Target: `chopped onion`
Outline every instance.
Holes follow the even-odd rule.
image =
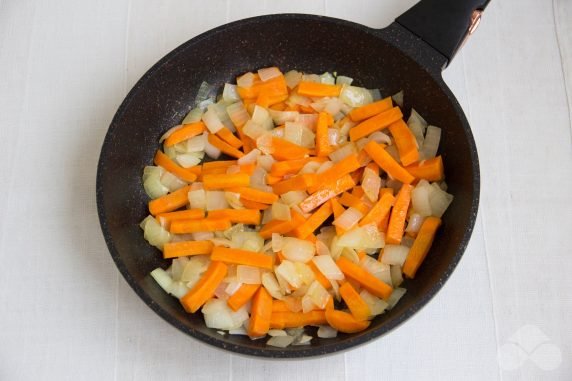
[[[177,152],[175,146],[168,146],[170,147],[163,146],[163,150],[166,156],[167,155],[170,159],[174,160],[177,154]]]
[[[283,295],[290,294],[292,291],[292,287],[291,287],[286,279],[278,273],[274,272],[275,275],[281,291]]]
[[[316,115],[318,114],[299,114],[295,121],[296,122],[313,131],[315,130],[318,116]]]
[[[212,134],[215,134],[224,127],[216,111],[211,106],[213,105],[211,105],[206,112],[202,115],[202,120],[208,129]]]
[[[180,154],[176,156],[176,160],[180,166],[184,167],[185,168],[189,168],[199,164],[202,160],[203,155],[205,154],[202,152],[192,152],[194,153]]]
[[[244,206],[240,200],[240,194],[238,193],[231,192],[225,191],[225,199],[230,206],[234,209],[242,209],[245,207]]]
[[[312,258],[312,260],[321,273],[328,279],[335,280],[342,280],[345,278],[344,275],[334,261],[331,256],[327,255],[319,255]]]
[[[178,130],[182,128],[183,126],[184,125],[180,124],[173,127],[168,130],[160,137],[159,142],[160,143],[161,143],[166,139],[173,133]]]
[[[333,259],[336,260],[339,258],[344,248],[344,247],[339,245],[339,238],[340,237],[336,236],[332,239],[330,246],[330,254]]]
[[[185,283],[178,281],[173,283],[170,294],[176,297],[177,298],[181,298],[185,296],[189,291],[189,289],[186,285]]]
[[[227,300],[228,300],[229,296],[226,292],[225,290],[229,284],[224,281],[217,286],[217,287],[214,292],[214,294],[218,299]]]
[[[267,172],[270,172],[273,164],[274,164],[276,160],[270,155],[261,155],[257,157],[257,165],[263,169]]]
[[[205,209],[206,207],[206,194],[204,189],[191,189],[188,194],[188,198],[190,205],[192,209]]]
[[[204,304],[202,310],[207,327],[216,329],[229,330],[240,328],[244,322],[248,317],[248,313],[242,308],[235,312],[228,306],[226,301],[221,299],[211,299]]]
[[[334,76],[330,73],[328,72],[324,72],[320,77],[320,82],[324,84],[334,85],[335,84],[335,80]]]
[[[296,270],[294,263],[287,259],[283,260],[279,266],[275,267],[275,273],[281,276],[294,288],[298,288],[302,286],[302,279]],[[288,256],[284,255],[286,258]]]
[[[406,292],[406,289],[402,288],[395,288],[387,301],[388,305],[388,309],[392,309],[398,302],[403,296]]]
[[[161,250],[162,250],[165,243],[169,242],[171,238],[171,234],[166,230],[154,219],[150,219],[145,223],[144,230],[144,239],[148,241],[150,245],[154,246]]]
[[[361,259],[359,264],[362,268],[370,273],[380,280],[387,284],[391,286],[390,266],[386,264],[380,262],[371,257],[366,255]]]
[[[258,232],[239,231],[232,233],[232,243],[231,247],[249,251],[260,252],[264,245],[264,240]]]
[[[404,94],[403,90],[402,90],[397,93],[391,96],[392,100],[400,107],[403,108],[404,100]]]
[[[390,271],[391,279],[393,287],[397,287],[401,285],[403,282],[402,270],[401,266],[395,265],[391,265],[390,267]]]
[[[310,106],[317,112],[323,112],[325,108],[326,104],[326,100],[325,98],[321,98],[317,101],[312,103],[311,104]]]
[[[152,271],[151,272],[150,274],[153,278],[165,292],[170,293],[172,289],[173,285],[173,281],[167,272],[161,268],[157,268]]]
[[[310,297],[311,296],[305,295],[302,298],[301,302],[302,306],[302,311],[303,313],[307,313],[317,309],[318,308],[314,303]]]
[[[301,262],[305,263],[312,259],[315,253],[315,246],[311,242],[304,240],[291,237],[284,237],[284,244],[282,249],[282,253],[285,258],[291,261]]]
[[[266,177],[267,173],[262,168],[258,167],[256,167],[254,171],[252,173],[250,177],[250,185],[251,187],[262,191],[269,192],[273,192],[272,188],[266,184]]]
[[[337,76],[336,79],[336,84],[340,85],[344,85],[344,84],[349,86],[353,82],[353,78],[345,76]]]
[[[366,167],[364,170],[361,185],[365,195],[371,202],[375,202],[378,200],[379,192],[381,185],[381,180],[380,176],[376,174],[376,172],[371,169]]]
[[[403,266],[409,252],[409,247],[404,246],[400,245],[391,245],[387,244],[389,245],[385,245],[381,258],[381,262],[385,264]]]
[[[399,163],[401,163],[400,157],[396,146],[394,145],[390,145],[385,148],[386,152],[389,153],[392,158]]]
[[[262,217],[261,224],[264,225],[272,220],[272,210],[271,212],[272,207],[270,205],[270,207],[264,210],[263,213]]]
[[[320,174],[326,171],[334,166],[334,162],[332,161],[327,161],[320,164],[320,167],[316,170],[316,174]]]
[[[342,247],[349,247],[358,250],[363,249],[382,248],[385,243],[383,233],[380,233],[375,224],[370,224],[358,227],[344,233],[339,239],[337,244]]]
[[[284,139],[289,141],[300,146],[308,148],[312,148],[315,143],[315,134],[306,127],[299,123],[293,122],[286,122],[284,132]]]
[[[340,131],[334,128],[328,128],[328,143],[332,146],[338,145],[339,132]]]
[[[343,102],[338,99],[340,98],[330,98],[326,103],[324,108],[324,112],[328,113],[333,116],[337,115],[340,112],[343,105]]]
[[[208,140],[205,140],[205,152],[210,158],[214,159],[218,159],[221,153],[221,151],[210,143]]]
[[[229,282],[226,288],[225,287],[225,292],[230,296],[232,296],[237,291],[241,288],[242,284],[243,283],[237,282]]]
[[[290,207],[294,205],[298,205],[301,202],[308,197],[308,193],[304,191],[292,191],[284,193],[280,197],[282,201],[282,202]]]
[[[330,251],[328,245],[327,245],[323,242],[319,240],[316,240],[315,244],[316,248],[316,253],[318,256],[323,255],[331,256],[330,255]]]
[[[368,306],[370,310],[371,315],[369,316],[374,316],[382,314],[388,306],[388,303],[381,299],[371,294],[366,290],[364,289],[360,291],[360,296],[365,302]]]
[[[257,267],[242,265],[237,265],[237,281],[241,283],[248,284],[261,284],[261,278],[260,269]]]
[[[287,102],[291,105],[295,105],[308,106],[312,103],[312,100],[309,98],[298,94],[293,92],[290,96]]]
[[[203,81],[200,86],[195,99],[195,104],[199,109],[203,110],[209,105],[213,103],[216,95],[215,93],[216,91],[215,87],[211,85],[204,81]]]
[[[307,291],[306,295],[309,296],[313,303],[321,309],[325,309],[326,305],[330,298],[330,294],[328,292],[318,281],[314,281],[310,286]]]
[[[269,109],[269,114],[276,125],[282,125],[286,123],[287,122],[292,122],[296,121],[299,115],[299,112],[295,111],[281,111]]]
[[[356,250],[353,249],[348,247],[344,247],[342,250],[341,257],[344,257],[352,262],[357,264],[360,260]]]
[[[433,190],[426,180],[421,180],[412,191],[412,206],[418,215],[425,217],[432,215],[432,210],[431,205],[429,200],[430,192]]]
[[[252,121],[257,124],[263,126],[265,125],[266,121],[270,116],[269,112],[265,108],[255,104],[254,109],[252,116]]]
[[[321,81],[321,79],[319,75],[315,74],[303,74],[302,79],[302,81],[307,82],[311,82],[320,83]]]
[[[218,236],[218,232],[215,232],[215,238],[210,239],[211,242],[216,246],[231,247],[231,243],[230,240]]]
[[[310,345],[313,338],[312,336],[307,335],[303,334],[302,336],[296,339],[293,345],[295,346],[302,345]]]
[[[229,330],[228,333],[232,335],[248,335],[248,333],[245,328],[241,327],[240,328],[234,329]]]
[[[261,282],[264,287],[273,298],[280,300],[282,300],[284,297],[275,275],[270,272],[265,272],[261,277]]]
[[[256,140],[256,145],[260,151],[264,154],[269,155],[273,153],[274,153],[273,138],[272,133],[264,133],[263,135],[259,136]]]
[[[372,103],[373,99],[371,94],[369,90],[361,87],[350,86],[343,86],[342,90],[339,97],[341,101],[352,107],[359,107],[367,104]]]
[[[341,228],[344,230],[349,230],[356,226],[360,219],[364,216],[362,212],[352,207],[350,207],[347,209],[333,221],[333,225]]]
[[[288,336],[287,332],[283,330],[279,329],[271,329],[268,331],[268,335],[272,337],[279,337]]]
[[[187,257],[180,257],[172,260],[171,272],[171,276],[174,281],[180,281],[185,266],[188,264],[189,260]]]
[[[276,202],[272,204],[271,214],[273,220],[290,221],[291,219],[291,214],[289,206],[280,202]]]
[[[181,123],[182,124],[187,124],[196,123],[200,121],[201,121],[203,111],[199,108],[193,108],[185,117]]]
[[[315,279],[315,275],[311,268],[307,265],[301,262],[294,262],[295,267],[297,272],[300,276],[304,285],[310,285]]]
[[[247,111],[242,102],[237,102],[227,106],[226,111],[229,116],[229,118],[236,127],[241,127],[251,118]]]
[[[263,68],[258,70],[258,74],[260,78],[261,81],[265,82],[274,78],[279,77],[283,74],[282,73],[277,67],[270,67],[266,68]]]
[[[225,209],[229,206],[226,200],[224,191],[206,191],[206,210],[208,211],[221,209]]]
[[[446,192],[441,189],[438,184],[434,183],[430,186],[432,187],[432,191],[429,195],[429,201],[431,209],[431,215],[441,218],[442,216],[453,200],[453,196]]]
[[[161,177],[164,172],[163,168],[159,167],[151,166],[146,166],[144,169],[143,179],[143,183],[144,189],[146,193],[150,198],[155,199],[165,195],[169,192],[169,188],[161,182]]]
[[[338,331],[328,325],[320,325],[316,335],[320,338],[333,338],[337,337],[337,335]]]
[[[418,147],[419,148],[423,146],[425,130],[427,127],[427,122],[412,108],[411,114],[407,122],[408,126],[414,135],[416,139]]]
[[[368,142],[373,140],[374,141],[381,144],[382,143],[388,145],[392,145],[392,141],[388,134],[378,131],[375,132],[368,136]]]
[[[336,163],[353,154],[357,154],[357,150],[355,144],[351,142],[334,151],[328,155],[331,160]]]
[[[191,233],[193,237],[193,239],[197,241],[210,240],[214,238],[214,233],[212,232],[193,232],[195,233]]]
[[[260,150],[259,150],[255,148],[245,155],[237,160],[238,165],[242,165],[253,164],[257,162],[257,158],[261,154]]]
[[[439,145],[441,137],[441,128],[429,125],[426,130],[426,132],[422,148],[420,150],[420,159],[424,160],[429,159],[435,157],[438,150]]]
[[[294,342],[294,337],[290,336],[274,336],[276,337],[271,337],[267,342],[266,344],[270,346],[276,347],[283,348],[287,347]]]
[[[200,135],[187,140],[186,143],[186,152],[199,152],[204,151],[207,139],[207,135],[203,134]]]
[[[290,70],[292,71],[289,71],[284,75],[287,86],[291,89],[295,88],[298,85],[302,78],[302,73],[299,72],[295,70]]]
[[[406,228],[405,231],[411,233],[417,233],[419,230],[424,220],[424,217],[417,213],[412,213],[410,217]]]
[[[254,73],[249,72],[237,78],[237,86],[247,88],[251,87],[254,83],[255,79]]]
[[[243,129],[243,133],[249,137],[253,139],[257,139],[261,136],[267,133],[267,129],[266,131],[261,125],[257,123],[252,120],[248,120],[244,126]]]
[[[306,163],[299,172],[299,174],[316,173],[319,168],[320,168],[321,164],[320,162],[313,161],[309,161],[311,162]]]
[[[237,86],[229,83],[225,83],[223,90],[222,97],[225,102],[230,103],[237,102],[241,100],[241,99],[237,91]]]
[[[278,233],[272,233],[271,243],[272,251],[274,252],[278,252],[282,250],[284,244],[284,240],[282,236]]]

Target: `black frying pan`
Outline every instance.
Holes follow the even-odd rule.
[[[479,196],[479,168],[476,147],[466,118],[459,104],[442,79],[441,72],[473,29],[488,0],[423,0],[386,28],[378,30],[342,20],[317,16],[291,14],[256,17],[221,26],[194,38],[171,52],[150,69],[129,93],[114,117],[103,144],[97,173],[97,201],[101,227],[110,252],[120,271],[137,294],[158,314],[180,330],[206,343],[235,352],[257,356],[282,358],[315,356],[347,349],[374,339],[396,327],[423,307],[443,285],[460,260],[471,235],[477,212]],[[164,293],[148,273],[158,266],[167,267],[159,252],[146,243],[138,224],[147,214],[148,199],[143,190],[141,179],[143,166],[151,163],[161,133],[179,123],[192,106],[201,82],[205,81],[218,86],[234,80],[238,74],[267,66],[278,66],[284,71],[295,69],[312,73],[335,72],[355,78],[357,84],[370,88],[379,88],[384,97],[404,89],[406,116],[413,105],[429,122],[443,128],[441,148],[446,166],[446,180],[455,199],[444,217],[443,225],[426,260],[414,280],[405,282],[408,293],[393,310],[377,317],[366,331],[353,335],[341,334],[335,339],[313,339],[311,345],[281,349],[265,346],[265,340],[252,341],[244,336],[222,336],[204,325],[202,314],[188,315],[176,299]]]

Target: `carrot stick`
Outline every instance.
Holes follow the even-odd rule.
[[[241,194],[241,200],[243,199],[265,204],[272,204],[278,200],[278,195],[271,193],[262,191],[257,189],[246,187],[239,187],[235,188],[229,188],[228,191]]]
[[[249,164],[244,164],[239,166],[239,173],[247,174],[248,175],[252,175],[257,166],[255,163],[251,163]]]
[[[317,156],[321,157],[325,157],[333,151],[332,147],[329,142],[328,129],[328,114],[324,112],[320,112],[318,116],[316,127],[316,150]]]
[[[291,210],[291,220],[287,221],[277,220],[273,220],[264,225],[259,232],[263,239],[270,239],[273,233],[285,234],[290,232],[305,222],[305,218],[294,210]]]
[[[288,95],[287,93],[279,94],[273,94],[269,92],[265,91],[264,91],[259,94],[259,95],[256,100],[256,104],[263,107],[268,108],[273,105],[279,103],[283,102],[288,99]]]
[[[350,314],[349,313],[332,309],[326,309],[325,314],[326,319],[328,324],[333,328],[341,332],[346,333],[354,333],[362,331],[369,327],[371,321],[360,321]]]
[[[191,182],[196,181],[197,175],[186,169],[180,166],[173,161],[165,154],[162,151],[158,150],[154,158],[154,163],[158,166],[162,167],[169,172],[170,172],[183,180],[187,182]]]
[[[315,264],[313,261],[310,261],[306,263],[310,268],[314,274],[316,279],[324,288],[328,289],[332,287],[332,285],[329,281],[319,269]]]
[[[214,244],[210,241],[182,241],[180,242],[165,243],[163,249],[163,259],[185,256],[211,254]]]
[[[240,288],[232,295],[231,295],[227,301],[228,306],[234,311],[238,310],[251,299],[260,287],[260,284],[242,284]]]
[[[174,132],[165,140],[164,145],[166,147],[170,147],[176,144],[191,138],[200,134],[205,130],[205,126],[203,122],[196,122],[198,123],[185,124],[181,128]]]
[[[223,219],[228,220],[233,223],[241,223],[249,225],[259,225],[261,218],[261,214],[259,210],[253,209],[220,209],[218,210],[214,210],[209,212],[208,217],[215,219]]]
[[[393,178],[407,184],[413,182],[415,178],[392,157],[388,152],[384,150],[385,145],[381,145],[373,141],[371,141],[364,146],[364,149],[377,164]]]
[[[384,193],[379,200],[362,219],[359,223],[360,226],[363,226],[372,223],[379,225],[385,217],[389,215],[389,212],[394,203],[395,199],[393,195],[388,193]]]
[[[300,209],[304,212],[307,213],[328,201],[329,200],[343,192],[355,186],[355,182],[350,175],[346,175],[332,183],[326,184],[319,190],[314,193],[299,204]]]
[[[253,297],[250,321],[248,329],[248,335],[251,337],[258,337],[266,335],[266,334],[270,328],[270,324],[271,320],[273,299],[264,287],[260,287]]]
[[[299,95],[314,97],[338,97],[341,91],[341,86],[337,85],[331,85],[319,83],[302,81],[298,85],[298,89],[297,91]]]
[[[173,212],[161,213],[156,216],[156,220],[164,227],[167,229],[169,228],[171,222],[175,220],[188,219],[199,219],[204,218],[205,213],[203,209],[192,209],[188,210],[185,210]]]
[[[372,314],[368,305],[361,297],[349,282],[345,282],[339,289],[339,293],[342,298],[350,310],[352,315],[359,321],[363,321],[368,319],[367,318]]]
[[[336,262],[337,265],[344,274],[349,278],[357,282],[369,292],[382,299],[387,300],[393,291],[392,287],[386,284],[364,269],[344,257],[340,257]]]
[[[439,154],[437,157],[421,161],[421,162],[411,165],[405,168],[409,173],[417,178],[424,179],[428,181],[439,181],[444,179],[444,170],[442,158]]]
[[[301,190],[305,190],[309,187],[314,185],[317,181],[317,175],[312,173],[307,174],[302,174],[280,182],[275,184],[272,186],[274,193],[280,195],[292,191]]]
[[[195,220],[176,220],[171,223],[170,230],[171,233],[180,234],[192,233],[196,232],[217,231],[223,231],[229,229],[231,225],[230,221],[223,219],[213,219],[205,218],[207,219]]]
[[[319,227],[320,227],[325,220],[332,214],[332,208],[331,203],[326,202],[301,225],[294,230],[294,234],[297,238],[304,239],[312,233]]]
[[[427,255],[432,244],[437,230],[441,224],[441,219],[431,216],[425,219],[411,248],[403,267],[403,273],[410,278],[414,278],[417,271]]]
[[[393,103],[391,97],[388,97],[381,100],[362,106],[351,111],[348,115],[352,121],[357,122],[367,119],[390,109],[393,107]]]
[[[387,244],[400,244],[402,238],[404,233],[405,221],[411,198],[411,194],[413,186],[404,183],[397,195],[390,217],[385,240]]]
[[[188,168],[186,168],[186,172],[187,171],[196,175],[197,177],[201,175],[202,173],[202,165],[196,165]]]
[[[270,320],[270,328],[275,329],[295,328],[310,325],[322,325],[327,323],[325,314],[326,312],[322,310],[314,310],[306,313],[298,312],[272,312]]]
[[[227,143],[233,147],[237,149],[243,146],[243,142],[232,133],[229,129],[225,127],[217,131],[216,135]]]
[[[387,127],[392,123],[402,118],[403,116],[401,111],[398,107],[394,107],[390,109],[374,116],[362,122],[356,126],[350,129],[349,135],[351,141],[356,141],[364,137],[369,135],[374,132],[381,130]]]
[[[309,149],[305,148],[290,142],[284,139],[276,137],[272,137],[272,145],[274,150],[271,155],[277,160],[282,160],[301,159],[309,154]]]
[[[257,202],[250,200],[245,199],[241,196],[240,201],[243,205],[245,207],[248,209],[264,210],[271,206],[270,204],[266,204]]]
[[[275,176],[268,174],[266,176],[266,181],[267,185],[274,185],[282,181],[282,176]]]
[[[286,302],[282,300],[274,300],[273,303],[272,308],[272,312],[291,312],[291,311]]]
[[[419,153],[415,136],[413,134],[405,122],[401,118],[388,127],[395,141],[402,165],[407,166],[416,162],[419,160]]]
[[[213,249],[211,256],[211,260],[224,262],[230,264],[245,265],[263,268],[272,270],[274,261],[272,256],[263,253],[259,253],[245,250],[235,249],[218,246]]]
[[[337,198],[332,198],[330,201],[332,208],[334,216],[334,219],[337,219],[345,210],[341,204],[339,202]],[[336,234],[339,236],[345,233],[345,230],[337,225],[334,225],[336,230]]]
[[[272,104],[274,105],[270,106],[270,109],[278,111],[284,111],[286,109],[287,105],[285,102],[279,102],[281,103]]]
[[[307,163],[312,162],[317,162],[322,163],[328,160],[327,158],[309,157],[307,158],[294,160],[280,161],[273,163],[270,174],[274,176],[281,176],[298,173]]]
[[[352,154],[334,164],[332,167],[318,175],[317,184],[308,188],[309,192],[312,193],[319,189],[321,183],[322,184],[331,183],[347,174],[351,173],[361,167],[356,154]]]
[[[188,194],[192,186],[186,186],[178,190],[158,198],[150,201],[148,206],[151,214],[155,216],[161,213],[171,212],[184,206],[188,203]]]
[[[212,145],[217,148],[222,152],[228,155],[233,157],[240,158],[245,154],[229,144],[225,142],[215,135],[209,133],[208,138],[208,142]]]
[[[204,189],[206,190],[221,189],[237,187],[247,187],[250,183],[250,176],[245,173],[236,173],[234,174],[206,174],[202,177]]]
[[[360,186],[355,186],[352,191],[351,194],[351,195],[361,199],[364,195],[365,194],[362,187]]]
[[[186,311],[192,313],[196,312],[201,306],[213,296],[216,289],[227,274],[227,267],[224,263],[212,261],[204,275],[200,279],[190,291],[181,299],[181,303]]]
[[[211,170],[215,168],[224,168],[225,172],[227,168],[238,164],[236,160],[228,160],[224,161],[220,160],[222,161],[216,161],[206,162],[202,164],[203,171],[203,175],[207,173]]]
[[[346,193],[343,193],[339,200],[339,203],[344,206],[348,207],[352,207],[360,212],[365,215],[370,209],[361,199],[349,193],[345,192]]]

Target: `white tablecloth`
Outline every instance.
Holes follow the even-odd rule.
[[[348,19],[374,27],[384,27],[416,0],[353,1],[255,0],[168,1],[134,0],[78,1],[0,0],[0,256],[3,266],[0,277],[0,380],[219,380],[372,380],[395,379],[429,380],[444,379],[505,380],[572,379],[572,280],[572,175],[571,114],[572,88],[572,2],[568,0],[492,0],[479,29],[444,74],[470,120],[479,149],[482,180],[482,196],[476,228],[464,258],[446,286],[426,308],[386,337],[344,354],[298,362],[266,361],[232,355],[199,343],[170,326],[144,305],[120,276],[107,251],[97,220],[95,200],[95,171],[101,143],[115,111],[128,90],[154,62],[181,43],[202,32],[232,20],[263,14],[285,12],[313,13]]]

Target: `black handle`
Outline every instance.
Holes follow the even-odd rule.
[[[395,20],[395,21],[419,37],[444,56],[450,62],[456,53],[461,47],[465,39],[475,30],[480,20],[480,14],[488,4],[490,0],[422,0]]]

